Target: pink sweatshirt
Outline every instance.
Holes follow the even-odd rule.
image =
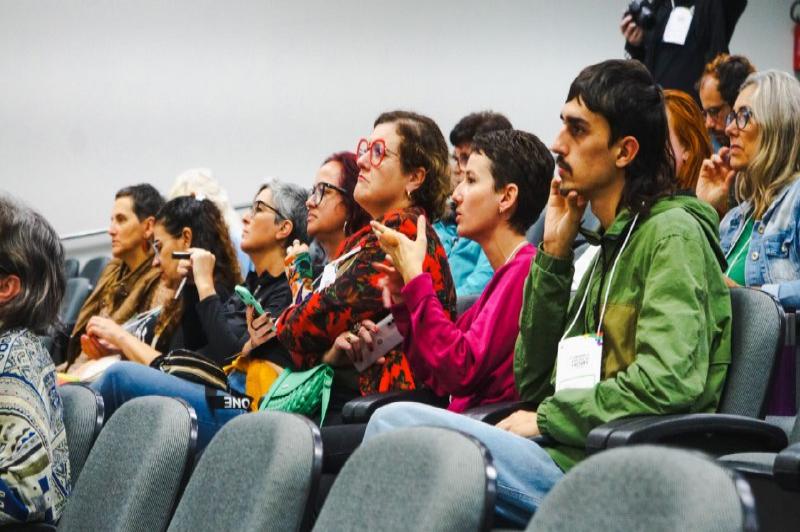
[[[513,358],[524,287],[536,249],[529,244],[519,250],[512,260],[497,270],[474,305],[453,323],[447,316],[433,290],[430,276],[425,273],[412,279],[402,290],[404,303],[392,306],[392,312],[400,332],[405,339],[403,348],[416,378],[438,394],[452,396],[448,410],[459,412],[481,405],[518,399],[513,373]]]

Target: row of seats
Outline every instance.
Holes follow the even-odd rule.
[[[731,289],[733,325],[732,330],[732,360],[717,413],[656,416],[643,416],[616,420],[596,428],[588,435],[587,451],[591,453],[643,443],[675,446],[699,450],[715,457],[727,456],[726,461],[737,462],[736,467],[754,483],[754,494],[759,510],[759,519],[765,530],[786,530],[800,522],[800,461],[800,425],[794,417],[765,419],[767,401],[779,358],[787,346],[787,327],[794,327],[794,322],[771,296],[759,290],[748,288]],[[377,407],[402,398],[406,391],[377,396],[368,396],[350,401],[342,414],[346,422],[365,422]],[[493,424],[520,409],[535,409],[535,405],[515,402],[481,407],[466,412],[469,416]]]
[[[65,267],[66,285],[63,298],[58,312],[59,326],[47,335],[41,337],[43,343],[56,365],[64,362],[68,339],[74,327],[81,309],[89,296],[110,259],[104,255],[87,260],[82,269],[78,260],[74,258],[65,259]]]
[[[235,418],[217,434],[195,465],[196,420],[190,407],[179,400],[162,397],[144,397],[125,404],[101,431],[102,402],[91,389],[76,384],[61,387],[74,481],[74,489],[57,530],[159,530],[182,531],[211,530],[431,530],[474,531],[491,529],[497,482],[490,454],[477,440],[453,431],[437,428],[413,428],[382,435],[359,447],[340,472],[318,516],[312,506],[321,472],[323,452],[319,429],[304,417],[278,412],[263,412]],[[638,446],[599,453],[578,466],[550,493],[526,530],[536,531],[567,530],[755,530],[756,515],[748,483],[731,470],[721,466],[701,454],[654,446]]]

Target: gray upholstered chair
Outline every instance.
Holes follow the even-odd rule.
[[[724,532],[753,531],[757,529],[756,515],[747,481],[698,453],[664,447],[643,445],[610,450],[597,454],[578,464],[548,494],[526,529],[530,532],[571,531],[575,532],[604,530],[666,532],[682,530]]]
[[[68,384],[58,387],[58,392],[62,399],[65,430],[68,444],[71,479],[73,485],[77,482],[90,451],[103,426],[104,420],[104,406],[102,396],[91,388],[78,384]]]
[[[742,474],[751,485],[758,510],[760,524],[764,530],[789,530],[796,527],[800,521],[800,416],[795,416],[793,425],[785,426],[789,434],[789,446],[778,453],[772,452],[756,452],[732,454],[720,457],[720,462]],[[781,422],[780,418],[770,422]]]
[[[398,430],[377,436],[359,447],[343,467],[331,489],[314,527],[318,531],[359,531],[380,530],[384,532],[415,530],[468,532],[489,529],[492,519],[496,486],[496,473],[487,450],[476,440],[457,432],[440,428],[421,427]]]
[[[783,430],[760,419],[764,416],[771,378],[784,342],[785,313],[776,300],[765,292],[750,288],[733,288],[731,292],[732,314],[732,352],[731,361],[717,413],[708,413],[634,416],[615,420],[595,428],[587,436],[586,451],[594,452],[608,448],[637,443],[667,444],[698,449],[716,455],[757,450],[777,451],[787,446],[787,438]],[[519,409],[536,410],[537,405],[525,402],[511,402],[477,407],[464,414],[493,425]]]
[[[92,288],[96,285],[99,278],[106,266],[110,262],[110,258],[105,256],[98,256],[87,261],[83,266],[80,272],[79,276],[88,279]]]
[[[67,279],[64,296],[59,309],[58,317],[63,327],[55,331],[47,346],[55,363],[57,364],[63,361],[67,343],[80,311],[91,291],[90,282],[84,278],[79,277]]]
[[[166,530],[172,512],[189,475],[194,461],[197,432],[197,419],[194,410],[183,401],[165,397],[150,396],[133,399],[118,409],[105,425],[89,455],[59,522],[58,530],[69,531],[99,530],[156,532]]]
[[[64,267],[65,277],[68,279],[79,276],[80,264],[77,258],[66,258],[64,262]]]
[[[314,497],[322,466],[322,446],[319,429],[305,417],[279,412],[267,411],[239,416],[229,422],[218,432],[205,450],[195,469],[169,526],[170,532],[208,530],[245,530],[250,531],[271,530],[290,531],[310,528],[312,518],[308,502]]]
[[[785,313],[777,301],[770,295],[760,290],[751,288],[732,288],[731,293],[732,317],[732,355],[725,385],[716,414],[691,414],[637,417],[617,420],[595,429],[588,435],[587,450],[591,451],[633,443],[662,443],[700,449],[715,455],[761,450],[778,451],[787,445],[786,434],[779,428],[760,419],[764,418],[770,382],[785,340]]]

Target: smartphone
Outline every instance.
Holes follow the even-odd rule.
[[[357,371],[361,372],[398,345],[403,342],[403,337],[398,330],[392,314],[390,313],[382,320],[376,324],[378,331],[373,334],[373,349],[367,353],[363,359],[359,362],[353,364]]]
[[[171,254],[172,259],[177,260],[188,259],[191,257],[191,253],[186,251],[173,251]]]
[[[254,307],[255,310],[258,316],[265,314],[265,311],[259,302],[245,286],[241,285],[237,285],[234,289],[236,293],[239,297],[246,305]]]

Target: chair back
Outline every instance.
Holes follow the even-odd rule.
[[[762,418],[765,412],[769,389],[778,357],[782,351],[785,335],[785,314],[779,303],[770,295],[760,290],[744,287],[731,289],[732,325],[732,357],[718,411],[722,413],[758,418]]]
[[[748,532],[757,530],[757,520],[750,487],[745,480],[699,453],[672,448],[646,445],[616,448],[593,455],[573,468],[547,495],[527,527],[527,532],[621,530],[638,530],[652,532],[670,532],[678,530],[691,530],[697,532]]]
[[[80,264],[77,258],[66,258],[64,262],[64,267],[65,277],[68,279],[73,278],[78,276],[80,268]]]
[[[190,472],[194,460],[197,434],[197,419],[194,410],[185,402],[168,397],[148,396],[131,400],[122,405],[107,422],[92,448],[59,522],[58,531],[105,530],[155,532],[165,530]]]
[[[83,305],[90,293],[91,289],[90,283],[87,279],[80,277],[67,279],[65,291],[59,310],[59,318],[62,323],[66,325],[74,324]],[[71,333],[71,330],[66,333]]]
[[[88,387],[80,384],[67,384],[57,388],[62,400],[63,408],[64,423],[69,452],[70,472],[71,481],[74,486],[79,477],[91,449],[102,428],[104,421],[104,405],[102,397],[99,393]]]
[[[102,272],[110,261],[110,258],[105,256],[99,256],[91,259],[86,262],[80,272],[79,276],[89,280],[91,287],[94,288]]]
[[[169,526],[169,532],[208,530],[280,530],[291,531],[310,528],[312,517],[308,502],[315,497],[322,466],[322,443],[319,430],[311,421],[301,416],[275,411],[265,411],[239,416],[230,421],[215,435],[198,462]]]
[[[384,532],[415,530],[438,531],[472,531],[489,529],[493,512],[496,484],[496,474],[488,452],[480,442],[458,432],[442,428],[414,427],[381,434],[361,445],[344,465],[330,491],[314,527],[317,531],[363,531],[380,530]]]

